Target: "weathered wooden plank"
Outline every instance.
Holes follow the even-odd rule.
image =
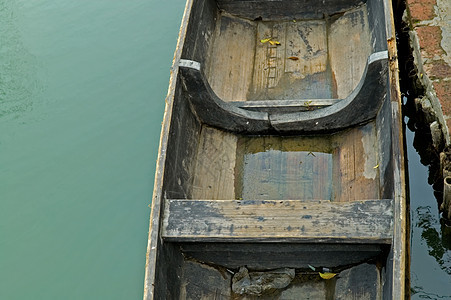
[[[276,87],[283,73],[285,38],[285,24],[280,22],[258,22],[257,29],[255,53],[252,86],[250,91],[249,98],[254,100],[259,99],[277,99],[270,95],[270,89]],[[280,43],[280,45],[273,45],[268,42],[262,44],[261,40],[272,38],[272,40]]]
[[[198,0],[193,2],[190,15],[186,16],[190,18],[187,23],[181,26],[187,25],[185,44],[181,47],[182,53],[181,57],[187,57],[202,63],[203,64],[208,56],[206,54],[211,44],[214,30],[215,30],[216,21],[215,17],[217,13],[217,7],[213,1],[207,0]]]
[[[333,299],[339,300],[356,299],[368,300],[377,299],[381,299],[382,294],[381,277],[378,269],[376,265],[362,264],[343,271],[341,271],[337,279],[335,287],[335,291]]]
[[[335,194],[334,201],[344,202],[349,201],[372,199],[376,199],[380,198],[379,177],[379,172],[376,135],[374,121],[362,127],[349,130],[336,137],[335,157],[334,164]]]
[[[393,200],[378,200],[358,201],[346,203],[334,203],[329,201],[307,202],[292,200],[266,201],[254,200],[190,200],[186,199],[176,200],[166,200],[162,235],[166,240],[187,241],[233,241],[256,241],[299,240],[313,238],[336,239],[351,242],[361,239],[388,242],[392,239]]]
[[[357,9],[347,12],[342,16],[332,21],[328,38],[330,63],[334,80],[337,86],[337,94],[338,98],[342,99],[348,96],[357,86],[363,75],[368,57],[371,53],[371,47],[369,33],[369,29],[366,6],[364,5]]]
[[[284,99],[330,98],[332,94],[331,74],[327,67],[328,59],[326,28],[326,23],[323,19],[316,21],[280,22],[258,22],[255,58],[252,86],[248,98],[253,100]],[[269,38],[280,43],[280,45],[273,45],[269,42],[264,43],[260,41]]]
[[[225,101],[234,101],[245,100],[251,83],[252,70],[254,61],[256,23],[238,18],[226,14],[222,14],[217,25],[212,49],[205,68],[207,78],[212,88],[218,96],[220,98]]]
[[[328,67],[328,49],[326,24],[325,20],[314,20],[316,21],[287,22],[287,41],[285,53],[285,72],[284,85],[281,85],[285,97],[295,97],[300,99],[317,98],[335,98],[333,94],[333,87],[331,73]],[[297,60],[288,59],[290,57],[297,57]]]
[[[330,141],[329,137],[289,137],[266,136],[262,137],[243,137],[239,139],[238,145],[236,171],[236,194],[238,198],[262,200],[331,200],[332,190],[332,158]]]
[[[198,149],[192,189],[192,197],[198,199],[235,199],[235,193],[234,185],[235,181],[234,173],[236,154],[237,136],[233,134],[215,129],[207,126],[203,126]]]
[[[221,300],[230,299],[231,293],[231,287],[230,289],[232,275],[225,270],[217,269],[210,266],[193,261],[188,260],[184,262],[183,268],[183,272],[181,276],[181,284],[178,286],[171,286],[175,290],[180,289],[180,298],[170,298],[173,299],[213,299]]]

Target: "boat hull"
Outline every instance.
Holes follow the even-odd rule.
[[[297,299],[301,296],[317,299],[402,299],[409,296],[405,284],[408,266],[406,206],[402,121],[392,12],[390,0],[368,0],[363,2],[339,0],[326,3],[314,1],[276,1],[188,0],[175,53],[162,128],[153,195],[147,255],[144,299],[253,299],[257,297],[272,299]]]

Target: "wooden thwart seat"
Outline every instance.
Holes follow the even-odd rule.
[[[358,243],[372,243],[387,244],[391,243],[393,235],[393,199],[356,201],[343,203],[325,201],[315,201],[305,202],[297,200],[203,200],[181,199],[168,199],[165,203],[162,236],[165,240],[181,242],[303,242],[312,241]]]

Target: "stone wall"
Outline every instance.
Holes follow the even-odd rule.
[[[442,178],[448,177],[451,184],[451,154],[450,150],[451,108],[451,0],[406,0],[406,9],[403,18],[410,28],[410,44],[413,51],[413,56],[415,67],[415,80],[421,87],[424,92],[415,102],[418,114],[423,114],[422,118],[429,124],[434,148],[440,154]],[[451,190],[451,186],[447,188],[447,179],[444,183],[444,192],[442,208],[446,217],[451,218],[451,194],[447,195],[447,189]]]

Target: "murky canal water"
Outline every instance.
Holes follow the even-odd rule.
[[[28,1],[24,0],[0,0],[0,299],[138,299],[142,297],[150,199],[165,96],[168,84],[169,71],[185,1],[129,0]],[[432,188],[427,183],[427,174],[412,146],[412,135],[408,133],[410,179],[412,210],[412,277],[413,299],[451,299],[451,264],[450,235],[441,227]]]
[[[129,0],[58,0],[0,0],[0,299],[142,299],[144,270],[151,196],[161,123],[171,64],[185,1]]]
[[[412,299],[451,299],[451,228],[441,222],[436,199],[434,195],[434,190],[428,183],[428,168],[420,163],[420,157],[413,146],[414,133],[407,129],[406,132],[407,143],[410,193],[411,217],[411,285]]]

